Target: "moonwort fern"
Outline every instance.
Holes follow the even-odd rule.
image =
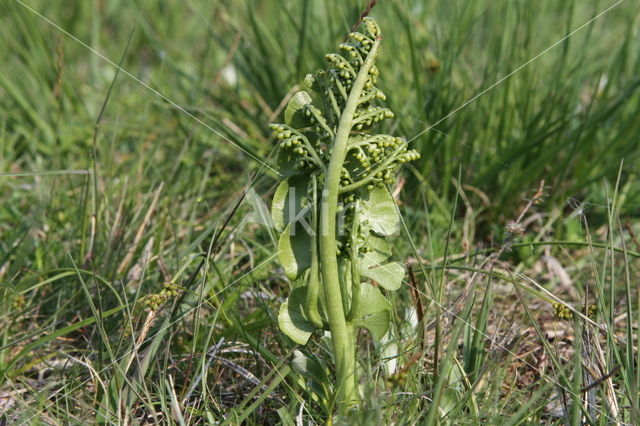
[[[387,186],[394,183],[399,165],[418,158],[418,153],[407,148],[407,142],[402,138],[370,132],[377,122],[394,117],[393,111],[379,104],[386,96],[376,85],[379,72],[375,64],[381,40],[380,28],[372,18],[364,18],[360,32],[350,33],[346,41],[339,45],[339,52],[326,55],[329,69],[305,76],[306,91],[300,91],[291,98],[285,111],[285,124],[270,125],[279,144],[278,165],[282,179],[275,193],[272,206],[272,219],[279,232],[279,259],[294,287],[286,302],[281,305],[278,319],[281,330],[295,342],[305,344],[315,330],[330,330],[336,373],[338,410],[343,413],[358,402],[356,367],[356,330],[367,328],[374,339],[380,340],[388,330],[391,306],[383,291],[393,291],[399,288],[404,276],[402,263],[389,261],[391,248],[386,238],[397,231],[399,219],[396,207]]]

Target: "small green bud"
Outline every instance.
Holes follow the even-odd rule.
[[[369,17],[365,17],[364,19],[363,17],[363,25],[367,34],[374,38],[379,37],[380,33],[380,30],[377,24],[373,19]]]

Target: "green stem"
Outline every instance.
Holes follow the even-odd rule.
[[[333,76],[333,81],[338,89],[338,90],[346,103],[347,102],[349,97],[344,87],[337,76]]]
[[[303,140],[303,142],[305,146],[311,155],[310,159],[318,166],[320,170],[325,171],[325,166],[321,159],[319,157],[315,149],[305,135],[301,133],[299,133],[299,134]]]
[[[340,116],[340,110],[336,99],[331,89],[325,89],[328,96],[330,100],[331,106],[334,112],[339,119]]]
[[[353,321],[355,314],[359,311],[361,303],[361,295],[360,270],[359,257],[358,234],[359,227],[358,210],[358,206],[356,203],[351,233],[351,258],[350,267],[352,287],[352,299],[347,321]]]
[[[324,130],[330,137],[333,137],[334,135],[333,131],[329,126],[323,116],[319,114],[317,110],[313,108],[309,108],[309,110],[317,122]]]
[[[318,249],[317,232],[318,234],[317,193],[317,186],[316,177],[315,173],[312,177],[313,198],[312,213],[312,227],[313,233],[311,236],[311,256],[310,275],[305,304],[308,318],[317,328],[323,328],[323,323],[318,311],[318,298],[320,285],[319,278],[319,263],[317,255]]]
[[[369,71],[374,62],[380,39],[373,43],[370,51],[355,80],[343,111],[335,137],[321,201],[319,248],[320,248],[321,271],[327,312],[336,366],[338,414],[346,414],[351,406],[355,404],[358,398],[356,385],[355,362],[355,345],[353,327],[347,324],[345,313],[346,308],[342,302],[337,255],[336,234],[336,217],[340,183],[340,177],[347,150],[349,134],[353,126],[353,116],[359,104],[362,92],[368,77]]]
[[[378,116],[381,112],[387,111],[391,111],[387,108],[383,108],[379,107],[378,108],[374,108],[371,112],[361,115],[355,120],[354,119],[354,124],[364,123],[365,122],[370,118]]]

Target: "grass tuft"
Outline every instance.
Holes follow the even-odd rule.
[[[103,1],[75,3],[15,0],[0,5],[0,234],[0,424],[174,423],[179,424],[312,424],[332,421],[332,361],[326,336],[314,336],[306,348],[294,344],[277,330],[277,311],[290,286],[277,261],[275,235],[262,219],[275,188],[273,145],[267,124],[277,119],[307,71],[324,67],[323,55],[346,35],[367,2],[260,1],[208,2]],[[347,422],[391,424],[640,424],[639,368],[640,276],[640,119],[640,7],[630,1],[389,0],[370,10],[385,31],[380,62],[388,105],[397,115],[390,133],[406,136],[422,158],[402,170],[402,182],[391,189],[402,215],[402,231],[394,240],[394,255],[412,267],[404,286],[391,297],[394,307],[392,330],[376,347],[361,335],[357,363],[363,375],[361,412]]]

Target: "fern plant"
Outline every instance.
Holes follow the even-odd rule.
[[[418,153],[407,148],[407,143],[403,138],[369,132],[377,123],[394,117],[393,111],[377,104],[385,99],[385,95],[376,85],[378,73],[375,63],[381,40],[380,28],[372,18],[364,18],[359,32],[350,33],[346,41],[339,45],[339,53],[326,54],[329,69],[305,76],[306,91],[300,91],[291,98],[285,111],[285,124],[270,125],[279,144],[278,166],[282,179],[274,195],[271,214],[279,233],[279,259],[294,287],[285,303],[281,305],[278,318],[280,329],[295,342],[305,345],[315,330],[330,330],[336,376],[336,399],[339,413],[345,413],[358,402],[356,366],[356,331],[361,328],[366,328],[374,339],[380,340],[388,330],[391,306],[383,291],[393,291],[399,288],[405,274],[402,263],[389,261],[391,248],[386,238],[398,231],[399,215],[387,185],[394,183],[397,169],[402,163],[417,159]]]

